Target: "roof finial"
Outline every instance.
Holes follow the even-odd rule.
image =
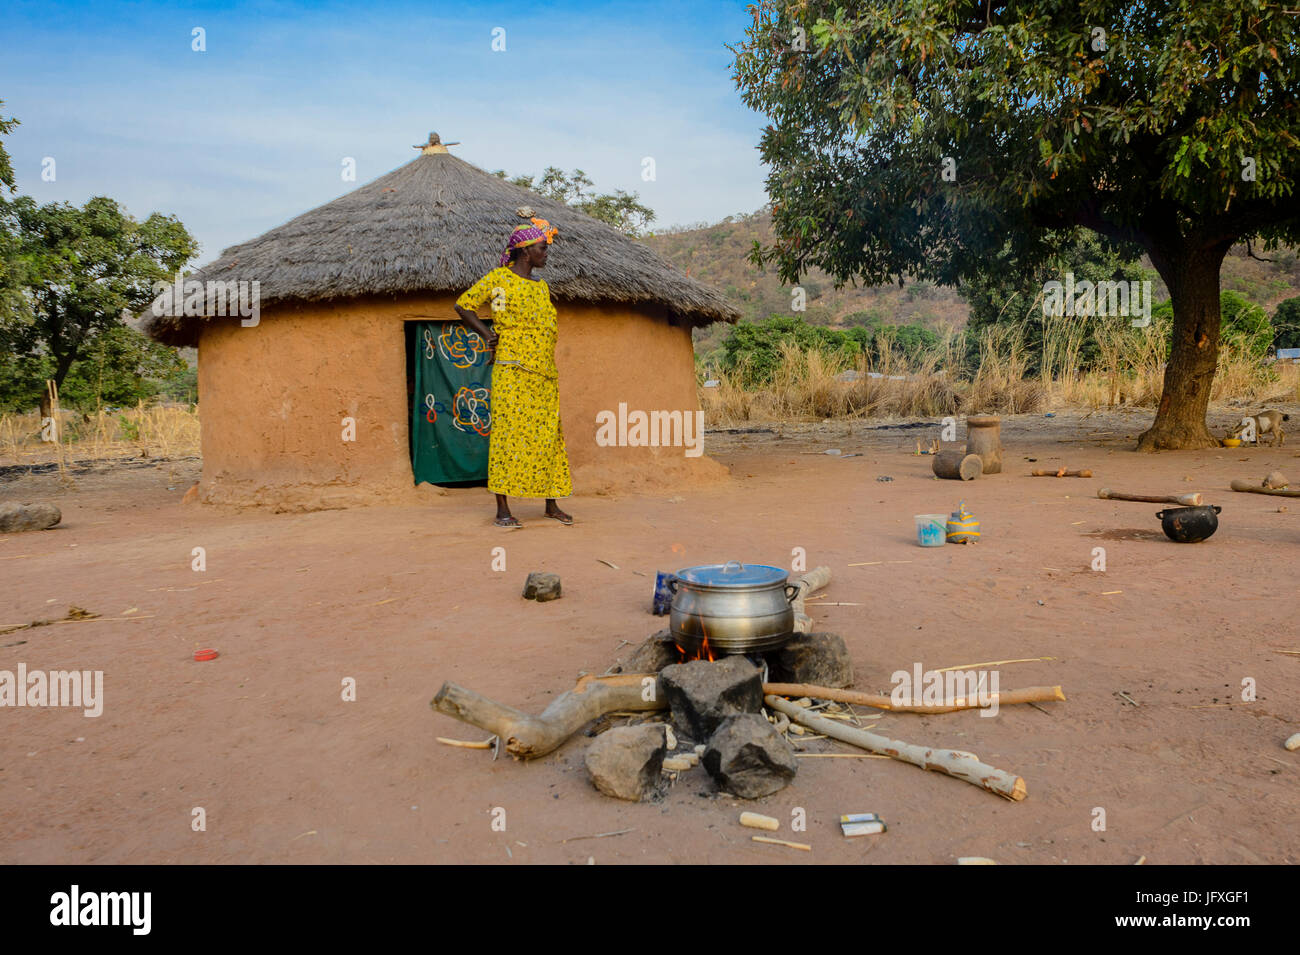
[[[427,143],[422,144],[418,144],[412,147],[421,150],[421,155],[428,155],[438,153],[448,153],[447,146],[456,145],[460,144],[457,142],[443,144],[438,133],[434,132],[430,132]]]

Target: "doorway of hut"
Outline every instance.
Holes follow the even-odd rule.
[[[404,321],[412,469],[415,484],[426,483],[447,487],[486,486],[489,438],[491,427],[491,369],[488,347],[482,337],[458,321]]]

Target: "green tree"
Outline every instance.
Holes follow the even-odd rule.
[[[906,274],[952,284],[986,273],[1000,251],[1023,272],[1042,263],[1086,228],[1114,243],[1143,248],[1170,291],[1175,318],[1163,392],[1153,426],[1138,440],[1140,449],[1213,447],[1205,419],[1220,339],[1220,267],[1232,244],[1260,239],[1265,247],[1300,239],[1300,155],[1295,104],[1300,84],[1300,20],[1279,4],[1240,0],[1170,5],[1152,0],[1025,0],[1015,3],[981,0],[866,2],[862,0],[761,0],[744,43],[735,48],[735,78],[747,104],[772,118],[760,142],[773,206],[775,243],[753,251],[756,262],[775,261],[787,282],[816,265],[842,282],[858,277],[877,284]]]
[[[540,177],[521,175],[509,177],[503,169],[493,174],[515,185],[528,189],[553,200],[573,207],[594,218],[613,226],[631,237],[639,237],[656,217],[654,211],[640,202],[638,194],[616,189],[613,193],[593,194],[588,191],[594,184],[582,170],[576,168],[570,175],[553,166],[545,169]]]
[[[1272,322],[1275,332],[1274,344],[1276,348],[1293,348],[1300,347],[1300,297],[1294,297],[1280,302],[1273,315]]]
[[[129,326],[118,324],[97,335],[84,350],[69,372],[60,392],[60,400],[71,406],[90,409],[103,404],[124,406],[155,397],[164,391],[165,383],[181,379],[189,367],[174,348],[155,342]]]
[[[0,322],[19,307],[19,290],[21,286],[21,274],[16,237],[3,225],[3,218],[10,202],[6,193],[16,192],[16,182],[12,162],[3,142],[3,136],[8,135],[19,122],[11,117],[7,118],[0,114]],[[0,109],[5,104],[0,99]]]
[[[844,340],[829,328],[809,324],[797,317],[774,315],[767,319],[757,322],[740,321],[732,327],[722,345],[721,369],[732,374],[743,374],[743,384],[769,383],[782,362],[782,345],[789,344],[801,350],[814,350],[829,351]]]
[[[981,334],[985,328],[998,323],[1021,325],[1023,330],[1022,339],[1028,361],[1027,371],[1031,376],[1040,374],[1044,343],[1043,290],[1048,281],[1064,282],[1066,273],[1072,273],[1077,281],[1149,281],[1156,277],[1130,254],[1093,233],[1081,232],[1062,248],[1033,263],[1021,263],[1007,245],[988,262],[985,270],[961,283],[960,294],[970,306],[967,328],[966,362],[973,365],[978,358]],[[1098,320],[1080,316],[1076,319],[1083,324],[1079,356],[1085,367],[1096,358],[1098,351],[1096,340]]]
[[[168,278],[197,252],[197,242],[177,219],[156,213],[137,223],[112,198],[94,197],[81,207],[66,203],[39,204],[24,195],[0,208],[0,234],[9,234],[21,266],[21,285],[16,300],[0,314],[0,343],[19,367],[17,378],[48,362],[47,373],[61,388],[71,369],[103,333],[120,327],[123,312],[137,313],[154,299],[153,282]]]
[[[802,318],[774,315],[760,322],[742,321],[731,327],[722,344],[719,364],[722,371],[740,375],[743,384],[769,383],[783,359],[783,348],[789,344],[801,351],[817,351],[829,357],[839,357],[854,361],[865,355],[872,364],[879,364],[887,357],[908,362],[917,361],[935,349],[940,339],[931,330],[915,325],[858,325],[842,330],[809,323]]]
[[[7,188],[10,193],[16,191],[16,184],[14,171],[11,159],[1,139],[0,140],[0,184]],[[7,118],[0,114],[0,136],[8,135],[19,123],[14,117]],[[4,101],[0,99],[0,108],[4,107]],[[0,190],[1,195],[4,190]]]

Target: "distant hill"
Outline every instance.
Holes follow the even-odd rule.
[[[643,241],[685,273],[721,289],[741,309],[744,319],[757,320],[776,314],[792,315],[791,287],[783,286],[774,271],[758,271],[747,259],[755,239],[764,245],[772,243],[771,215],[764,210],[752,215],[727,217],[720,223],[664,232],[645,237]],[[810,323],[836,326],[865,323],[872,318],[887,324],[918,324],[937,330],[948,325],[959,327],[965,324],[969,309],[954,290],[923,283],[866,288],[846,287],[836,291],[830,278],[816,269],[801,282],[807,296],[807,311],[800,316]]]
[[[790,287],[783,286],[774,272],[757,270],[747,259],[755,239],[766,246],[772,241],[771,214],[765,210],[749,215],[730,216],[718,223],[671,229],[648,236],[641,240],[684,272],[720,289],[740,308],[745,319],[755,321],[776,314],[792,315]],[[946,327],[962,328],[970,311],[956,290],[921,281],[891,286],[834,288],[833,280],[816,269],[801,283],[807,294],[807,311],[800,316],[810,323],[839,327],[876,320],[886,324],[917,324],[938,331]],[[1250,258],[1244,245],[1234,248],[1225,261],[1222,272],[1222,289],[1240,292],[1272,314],[1279,302],[1300,295],[1300,255],[1294,247],[1256,254],[1270,262]],[[711,351],[725,336],[725,325],[696,331],[697,351]],[[1153,292],[1157,302],[1169,296],[1163,282],[1156,281]]]

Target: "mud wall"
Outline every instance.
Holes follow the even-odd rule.
[[[409,455],[409,415],[403,322],[452,316],[453,295],[267,307],[257,327],[243,328],[236,319],[207,322],[200,337],[198,370],[203,464],[200,499],[212,503],[264,505],[297,510],[440,498],[428,485],[414,488]],[[687,457],[682,447],[609,447],[597,445],[597,414],[626,404],[628,411],[698,411],[690,332],[653,311],[560,303],[557,348],[562,417],[577,496],[680,486],[725,479],[725,469],[705,457]],[[344,418],[355,420],[355,441],[344,441]]]

